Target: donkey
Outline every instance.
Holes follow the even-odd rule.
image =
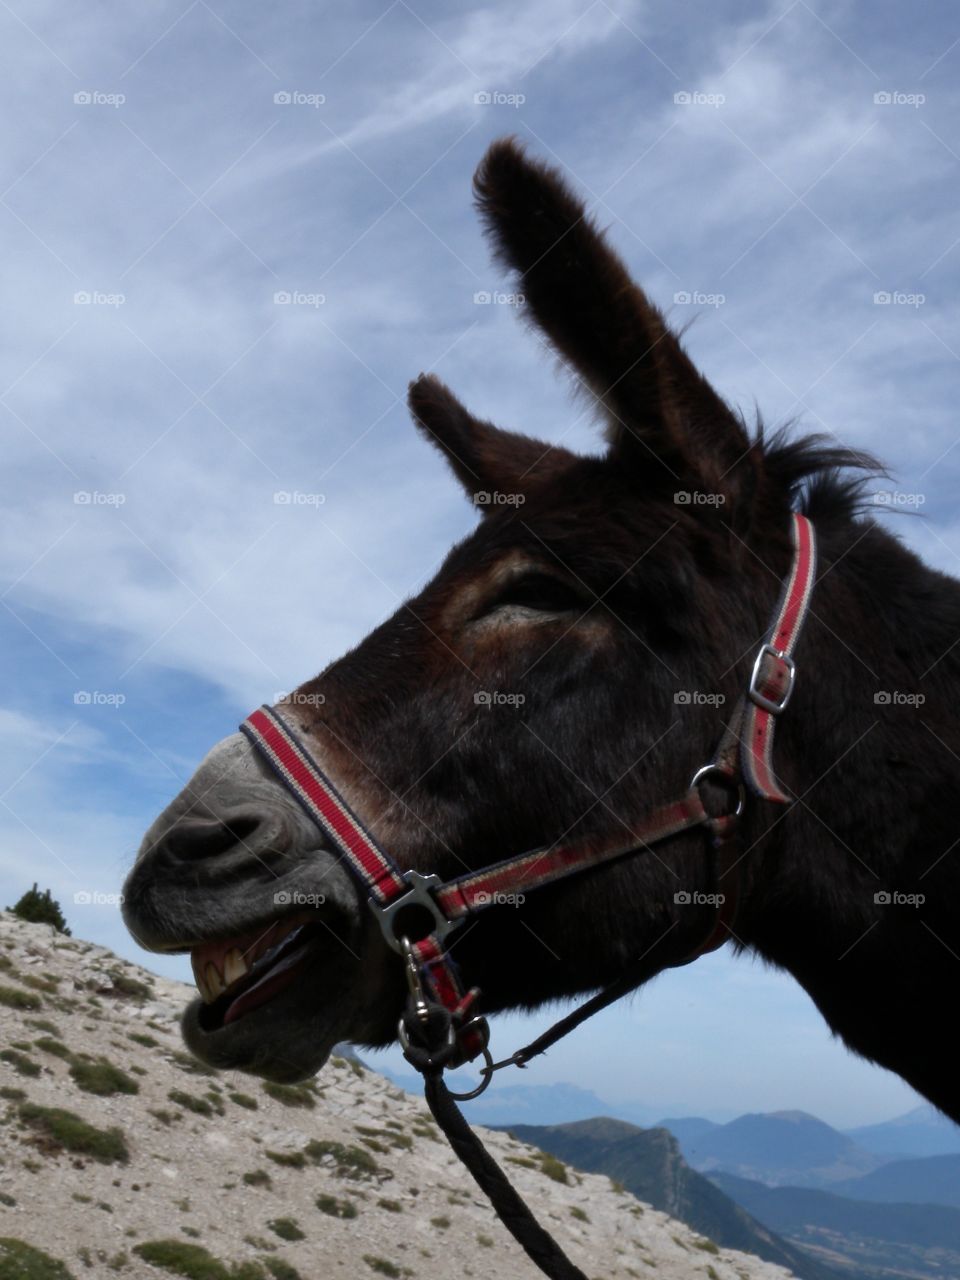
[[[748,797],[740,819],[736,914],[724,922],[732,944],[792,973],[851,1051],[892,1070],[959,1123],[960,1090],[946,1018],[960,980],[960,812],[951,801],[960,784],[960,584],[931,569],[864,513],[873,459],[825,441],[750,430],[695,368],[662,314],[637,286],[562,176],[507,139],[492,144],[474,177],[477,205],[500,261],[518,276],[527,312],[606,420],[605,451],[584,457],[476,419],[436,377],[420,375],[408,392],[412,416],[482,513],[476,531],[453,548],[433,580],[355,648],[286,698],[276,709],[399,866],[448,879],[517,852],[566,840],[628,838],[639,815],[681,793],[711,756],[743,689],[791,564],[791,513],[802,510],[817,532],[820,568],[797,656],[796,693],[779,729],[775,768],[793,800],[787,807]],[[141,946],[160,952],[191,952],[200,995],[183,1014],[185,1043],[203,1062],[289,1082],[318,1072],[338,1040],[374,1047],[392,1043],[406,990],[403,970],[339,855],[242,734],[224,738],[148,831],[125,886],[124,919]],[[691,830],[510,902],[508,894],[451,938],[450,951],[466,981],[481,988],[484,1012],[533,1008],[613,983],[643,956],[648,977],[695,954],[717,922],[710,855],[701,834]]]

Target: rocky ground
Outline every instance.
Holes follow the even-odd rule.
[[[316,1079],[303,1086],[275,1086],[238,1074],[208,1072],[185,1053],[177,1030],[178,1017],[193,988],[145,972],[100,947],[0,914],[0,1280],[78,1280],[85,1276],[156,1280],[173,1275],[205,1280],[365,1280],[380,1276],[444,1280],[469,1276],[531,1280],[540,1275],[504,1230],[433,1124],[425,1105],[354,1061],[336,1057]],[[582,1174],[503,1134],[483,1131],[484,1140],[541,1220],[590,1278],[613,1280],[649,1276],[664,1280],[787,1280],[788,1272],[753,1257],[721,1248],[616,1188],[605,1176]]]

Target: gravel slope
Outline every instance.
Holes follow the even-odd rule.
[[[358,1064],[337,1058],[310,1084],[272,1095],[261,1081],[236,1073],[210,1073],[195,1066],[180,1042],[177,1019],[193,988],[155,976],[99,947],[0,912],[0,1238],[20,1239],[62,1262],[71,1276],[156,1280],[182,1273],[215,1280],[368,1280],[377,1275],[443,1280],[472,1276],[532,1280],[539,1275],[505,1231],[434,1127],[424,1104]],[[484,1140],[540,1218],[590,1278],[656,1277],[660,1280],[786,1280],[790,1273],[754,1257],[720,1248],[615,1187],[603,1176],[577,1173],[501,1133],[483,1132]],[[118,1130],[128,1159],[107,1161],[64,1148],[37,1107],[67,1109],[99,1131]],[[210,1252],[222,1269],[185,1254],[179,1272],[152,1261],[149,1243],[164,1240]],[[0,1280],[20,1276],[8,1247],[0,1246]],[[91,1093],[115,1085],[138,1092]]]

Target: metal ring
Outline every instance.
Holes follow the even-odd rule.
[[[483,1078],[482,1083],[473,1090],[465,1093],[450,1093],[451,1097],[457,1101],[470,1100],[477,1097],[484,1092],[490,1083],[495,1069],[492,1056],[487,1046],[482,1051],[485,1062],[485,1066],[479,1071]]]
[[[731,790],[736,789],[737,797],[737,804],[732,816],[740,817],[744,811],[746,800],[746,793],[743,781],[726,773],[721,766],[714,762],[699,768],[693,776],[689,785],[690,790],[698,789],[701,782],[705,777],[716,775],[717,780],[716,784]]]

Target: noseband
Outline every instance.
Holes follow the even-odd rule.
[[[808,518],[792,512],[793,559],[769,633],[756,654],[749,683],[724,730],[712,761],[696,771],[684,796],[653,809],[630,826],[630,840],[558,843],[522,853],[450,880],[412,870],[403,872],[360,821],[278,711],[264,705],[239,726],[305,811],[337,849],[365,895],[387,943],[403,960],[410,998],[399,1024],[399,1039],[409,1061],[425,1076],[429,1105],[454,1146],[518,1240],[547,1275],[572,1278],[581,1276],[537,1223],[465,1123],[452,1099],[477,1096],[501,1066],[522,1065],[592,1014],[639,983],[634,968],[534,1042],[500,1063],[491,1061],[487,1021],[477,1013],[479,988],[465,989],[445,944],[458,927],[510,894],[522,894],[646,849],[699,826],[705,829],[715,883],[734,871],[739,858],[739,827],[748,788],[757,798],[786,805],[790,798],[776,779],[772,759],[776,722],[792,695],[797,671],[792,657],[808,610],[817,565],[814,529]],[[677,963],[686,964],[730,938],[738,894],[719,895],[718,917],[696,948]],[[468,1095],[451,1095],[442,1084],[442,1071],[483,1054],[482,1085]],[[726,812],[710,813],[704,802],[704,785],[722,788],[728,800]]]

